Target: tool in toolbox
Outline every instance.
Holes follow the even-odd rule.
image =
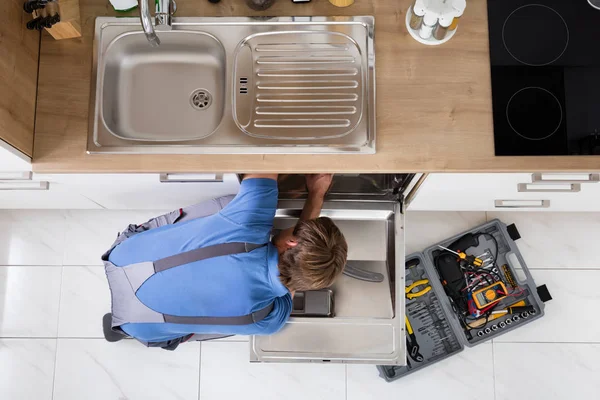
[[[511,287],[511,288],[516,289],[518,286],[516,282],[516,280],[509,267],[505,263],[501,268],[507,282]]]
[[[427,293],[432,289],[427,278],[414,282],[405,288],[406,298],[410,300],[422,296]],[[416,288],[417,292],[413,292]],[[423,286],[422,289],[418,287]]]
[[[526,306],[525,300],[522,300],[512,304],[506,308],[502,310],[493,311],[489,317],[482,317],[476,320],[472,321],[468,321],[467,328],[471,329],[475,329],[483,326],[487,323],[499,318],[503,317],[507,314],[526,312],[531,313],[531,310],[535,310],[533,306]]]
[[[480,310],[484,309],[492,305],[497,303],[508,296],[508,292],[503,282],[499,281],[490,285],[475,291],[471,294],[476,307]]]
[[[415,304],[411,304],[411,306],[407,308],[408,313],[416,313],[420,311],[421,310],[426,309],[426,305],[422,302],[418,301],[420,302],[415,302]]]
[[[467,254],[459,250],[457,251],[452,250],[446,247],[439,245],[437,246],[443,249],[458,256],[461,261],[467,262],[467,263],[476,267],[481,267],[483,264],[483,260],[477,257],[471,255],[467,255]]]
[[[418,342],[417,344],[416,336],[413,330],[409,320],[407,316],[405,316],[406,333],[406,339],[408,354],[415,362],[421,362],[425,359],[419,351],[420,348]]]
[[[486,268],[493,267],[494,265],[494,257],[491,252],[492,251],[488,249],[483,253],[475,257],[481,259],[483,264],[481,268]]]

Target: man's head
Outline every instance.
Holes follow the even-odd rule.
[[[322,289],[331,286],[336,278],[340,275],[346,265],[347,253],[347,243],[342,233],[332,220],[326,217],[321,217],[316,219],[307,221],[301,221],[294,227],[284,230],[275,237],[273,241],[279,252],[279,269],[281,281],[291,292]]]

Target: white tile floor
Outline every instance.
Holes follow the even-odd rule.
[[[108,290],[99,257],[111,243],[117,232],[130,222],[142,221],[158,213],[151,211],[12,211],[0,210],[0,399],[14,400],[75,399],[124,400],[159,400],[304,399],[349,400],[415,398],[422,400],[515,399],[539,400],[581,398],[600,399],[600,323],[595,315],[600,307],[600,293],[597,288],[600,277],[600,214],[500,213],[410,213],[407,217],[407,252],[419,251],[428,245],[493,218],[517,223],[523,238],[518,243],[537,283],[547,283],[555,299],[547,304],[545,318],[493,341],[470,349],[458,355],[394,383],[385,383],[372,366],[298,364],[260,365],[248,363],[248,340],[242,337],[207,343],[186,344],[174,352],[145,348],[133,341],[110,344],[102,340],[101,317],[109,308]]]

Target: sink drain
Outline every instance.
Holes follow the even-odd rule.
[[[190,96],[190,103],[192,107],[198,110],[204,110],[210,107],[212,103],[212,96],[207,90],[203,89],[196,89]]]

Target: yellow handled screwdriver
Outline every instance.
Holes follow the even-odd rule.
[[[454,251],[450,249],[440,245],[437,246],[441,248],[458,256],[459,260],[463,260],[472,265],[476,267],[481,267],[483,264],[483,260],[480,259],[474,256],[468,255],[465,253],[460,251]]]

